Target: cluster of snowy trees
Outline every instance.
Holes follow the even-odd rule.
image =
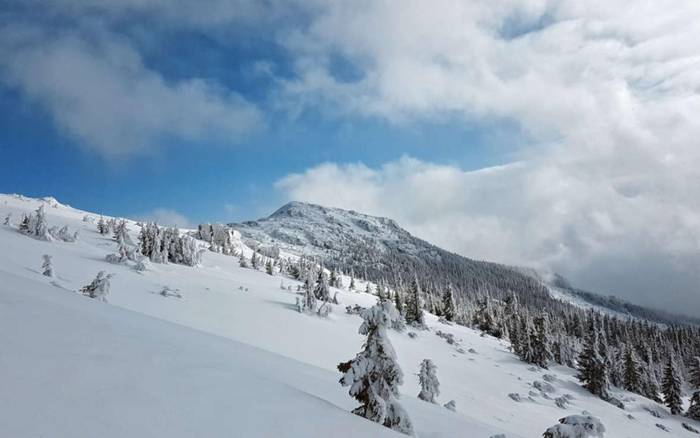
[[[44,209],[43,203],[33,212],[29,214],[23,214],[17,228],[21,233],[38,239],[47,241],[56,240],[68,242],[75,242],[78,238],[78,232],[71,232],[67,226],[59,227],[57,226],[49,227]],[[5,225],[10,225],[11,214],[8,214],[5,219]]]
[[[477,328],[492,336],[509,340],[513,351],[521,360],[546,369],[552,362],[578,369],[581,384],[594,394],[614,403],[608,393],[611,386],[622,388],[666,404],[674,415],[681,413],[680,396],[684,381],[692,382],[693,365],[700,354],[700,329],[697,325],[679,323],[666,325],[640,319],[616,317],[593,310],[580,308],[552,298],[544,286],[532,277],[516,273],[508,267],[480,262],[461,263],[448,256],[435,264],[428,258],[407,258],[394,254],[395,267],[386,266],[383,272],[377,270],[388,258],[377,264],[377,256],[368,249],[365,255],[374,257],[373,263],[361,263],[362,252],[344,255],[347,265],[336,265],[331,271],[364,272],[365,281],[374,274],[376,283],[393,286],[377,292],[380,300],[389,299],[408,325],[420,328],[424,323],[423,311],[428,311],[456,323]],[[688,416],[700,413],[700,393],[694,393]],[[293,266],[292,271],[302,271],[305,267]],[[436,269],[428,273],[427,265]]]
[[[209,243],[209,250],[215,252],[233,256],[239,255],[233,242],[239,238],[240,238],[236,231],[229,227],[221,224],[199,224],[196,237],[208,243]]]
[[[163,228],[154,223],[146,223],[141,229],[138,240],[140,253],[155,263],[166,263],[171,262],[191,266],[196,266],[200,264],[202,255],[204,251],[193,237],[186,234],[182,234],[177,228]]]

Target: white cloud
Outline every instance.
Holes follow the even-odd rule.
[[[118,157],[151,152],[154,147],[173,140],[196,142],[220,141],[233,142],[259,125],[262,119],[256,107],[234,92],[222,88],[215,83],[196,78],[167,82],[161,75],[145,66],[139,54],[127,42],[112,34],[99,31],[89,42],[86,36],[75,32],[52,34],[27,26],[8,26],[0,31],[0,80],[18,89],[49,112],[58,127],[85,147],[109,157]]]
[[[172,209],[164,208],[156,208],[150,212],[142,214],[136,216],[138,220],[146,222],[154,222],[161,226],[172,227],[176,227],[188,229],[194,228],[197,226],[184,215]]]

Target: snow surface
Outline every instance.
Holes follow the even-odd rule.
[[[238,267],[238,258],[207,252],[200,267],[150,264],[146,272],[105,262],[105,255],[116,250],[115,240],[97,233],[94,224],[83,222],[84,212],[56,203],[46,209],[48,225],[66,225],[81,232],[76,243],[38,241],[0,224],[0,306],[0,437],[52,437],[195,436],[288,437],[402,436],[348,412],[357,405],[338,382],[337,363],[351,359],[360,349],[364,338],[357,333],[361,318],[343,312],[346,305],[372,306],[377,297],[343,290],[328,320],[295,311],[296,293],[280,289],[280,280],[296,289],[297,281]],[[600,419],[607,429],[606,438],[696,436],[680,426],[683,420],[700,429],[700,424],[666,413],[659,420],[644,409],[667,410],[636,394],[616,390],[612,393],[627,404],[625,412],[588,394],[577,384],[573,370],[561,366],[541,371],[517,360],[505,343],[465,327],[444,325],[428,314],[429,331],[420,331],[414,340],[405,333],[389,332],[405,376],[401,400],[420,437],[536,437],[562,417],[586,412]],[[437,405],[417,400],[419,363],[428,357],[436,364],[441,393]],[[92,280],[100,269],[115,274],[107,304],[80,296],[76,291]],[[41,201],[0,194],[0,220],[10,211],[15,225],[22,212],[34,211]],[[56,277],[41,276],[41,255],[52,254]],[[546,396],[532,385],[552,374],[554,392]],[[557,407],[553,398],[571,394],[567,410]],[[459,345],[449,345],[436,331],[453,334]],[[178,292],[183,298],[158,294],[165,285]],[[456,401],[456,413],[441,407],[452,398]],[[130,221],[131,238],[136,239],[138,228]],[[520,394],[521,402],[508,398],[510,393]],[[662,431],[655,423],[664,424],[671,432]]]

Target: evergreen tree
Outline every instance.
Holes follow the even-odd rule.
[[[700,389],[700,357],[692,357],[692,363],[690,367],[689,379],[689,383],[696,389]]]
[[[394,295],[395,307],[399,313],[400,315],[405,316],[403,301],[401,294],[398,290],[396,290]]]
[[[424,314],[422,308],[420,287],[417,279],[415,275],[407,295],[407,299],[405,309],[405,319],[407,324],[419,327],[425,327]]]
[[[47,222],[44,210],[44,206],[42,203],[27,219],[26,224],[20,224],[20,231],[24,230],[24,233],[42,240],[51,240],[51,236],[50,236]]]
[[[598,329],[592,317],[587,336],[586,335],[584,346],[578,358],[578,373],[577,378],[583,383],[583,387],[587,389],[592,393],[600,397],[605,400],[609,399],[608,388],[609,384],[604,359],[599,351],[599,340]]]
[[[435,398],[440,394],[439,387],[439,383],[436,372],[437,368],[430,359],[425,359],[421,362],[419,374],[419,381],[421,388],[418,398],[431,403],[436,403]]]
[[[312,313],[316,311],[317,301],[314,291],[310,287],[306,287],[304,293],[303,301],[302,306],[302,310],[308,313]]]
[[[271,259],[266,262],[266,273],[271,276],[274,275],[273,266]]]
[[[444,291],[442,298],[442,313],[445,319],[449,321],[454,321],[456,314],[456,307],[454,299],[454,295],[451,286]]]
[[[319,301],[327,302],[331,301],[330,293],[329,288],[327,282],[327,277],[322,267],[319,271],[316,283],[314,289],[314,294]]]
[[[399,395],[398,387],[403,383],[403,374],[399,366],[395,352],[386,333],[387,327],[401,317],[390,302],[383,302],[361,312],[364,321],[359,330],[360,334],[367,336],[363,349],[354,359],[339,364],[338,369],[343,375],[340,381],[341,385],[350,387],[349,394],[361,404],[352,412],[358,415],[402,433],[413,435],[413,427],[408,415],[398,401]]]
[[[259,261],[257,256],[255,252],[253,252],[251,258],[251,267],[256,270],[258,269]]]
[[[549,342],[547,330],[547,318],[544,314],[537,317],[533,320],[534,329],[530,336],[532,352],[531,363],[535,364],[542,368],[547,369],[548,364],[552,357]]]
[[[349,286],[349,290],[355,290],[355,284],[354,277],[351,276],[350,284]]]
[[[686,414],[688,417],[700,422],[700,390],[696,390],[693,394],[691,398],[690,403],[688,410]]]
[[[623,383],[624,388],[631,392],[640,393],[641,391],[641,378],[639,370],[640,369],[640,365],[632,349],[627,347],[624,358]]]
[[[29,217],[25,214],[23,214],[19,224],[18,227],[19,232],[25,234],[29,234]]]
[[[8,212],[5,218],[3,223],[5,226],[9,226],[10,224],[10,222],[12,214],[11,211],[9,214]]]
[[[243,254],[242,250],[239,259],[239,266],[243,268],[248,268],[249,266],[246,258],[244,252]]]
[[[50,255],[44,254],[42,257],[42,275],[50,277],[54,277],[54,271],[52,261],[52,256]]]
[[[669,356],[669,358],[665,368],[662,383],[662,391],[664,398],[664,403],[670,410],[672,415],[677,415],[682,412],[681,389],[682,384],[680,376],[673,356]]]
[[[106,235],[109,231],[109,230],[105,221],[103,217],[101,215],[97,223],[97,231],[102,235]]]

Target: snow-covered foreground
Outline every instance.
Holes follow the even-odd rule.
[[[39,241],[18,233],[15,228],[0,226],[0,373],[3,383],[0,395],[0,436],[102,437],[119,436],[402,436],[349,413],[356,403],[339,384],[336,365],[355,356],[364,340],[357,332],[361,319],[343,312],[346,305],[371,306],[377,298],[366,294],[340,291],[341,303],[326,320],[295,311],[296,293],[280,289],[280,281],[297,288],[295,281],[239,267],[237,258],[207,252],[202,266],[152,265],[143,273],[104,260],[117,247],[111,236],[99,236],[94,225],[82,221],[84,213],[61,205],[46,209],[49,225],[65,225],[81,231],[78,243]],[[536,437],[562,417],[587,411],[601,419],[607,430],[606,437],[640,437],[697,436],[681,428],[682,417],[673,417],[655,403],[624,391],[616,394],[628,407],[624,411],[589,395],[577,384],[573,371],[559,366],[543,372],[518,361],[502,342],[464,327],[443,325],[428,316],[430,331],[421,331],[414,340],[405,333],[390,332],[405,378],[401,400],[421,437],[488,437],[501,433],[508,437]],[[457,412],[418,400],[418,366],[425,357],[436,363],[441,384],[440,404],[455,399]],[[101,269],[115,274],[108,304],[82,297],[74,292],[92,280]],[[1,195],[0,218],[12,211],[15,225],[21,213],[35,209],[40,202]],[[52,254],[57,278],[51,279],[40,274],[41,254]],[[532,385],[550,374],[554,391],[547,395]],[[558,408],[553,399],[568,394],[572,396],[567,409]],[[160,296],[163,285],[178,290],[182,298]],[[459,345],[449,345],[436,331],[453,334]],[[663,419],[650,415],[645,406],[662,413]],[[512,393],[520,394],[520,403],[507,396]],[[656,426],[657,422],[669,428],[670,434]],[[135,240],[138,228],[130,225]]]

